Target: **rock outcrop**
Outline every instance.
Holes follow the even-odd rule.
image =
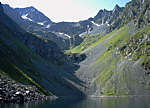
[[[36,87],[24,85],[20,83],[18,83],[15,81],[5,76],[0,75],[0,103],[21,103],[35,101],[41,101],[46,99],[47,97],[38,92],[38,89]]]

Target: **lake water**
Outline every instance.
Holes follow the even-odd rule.
[[[139,97],[139,96],[137,97],[129,97],[113,98],[90,98],[81,100],[79,99],[58,99],[54,101],[47,100],[42,102],[31,103],[25,104],[2,104],[1,103],[0,108],[150,108],[150,97],[146,96]]]

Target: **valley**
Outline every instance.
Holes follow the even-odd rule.
[[[32,100],[38,100],[38,98],[44,98],[47,96],[58,97],[88,97],[123,96],[135,96],[150,95],[150,21],[150,0],[132,0],[123,7],[115,6],[114,9],[109,11],[105,9],[99,11],[97,15],[86,20],[75,22],[62,22],[56,23],[52,21],[40,11],[33,7],[19,8],[13,8],[6,4],[0,4],[0,76],[0,80],[6,84],[0,83],[0,102],[20,102],[18,96],[12,94],[20,93],[20,96],[25,97],[24,101]],[[8,91],[4,87],[5,85],[12,90],[11,96],[14,100],[9,99],[3,97],[5,96],[9,97],[4,91]],[[27,97],[26,91],[31,92],[35,92],[36,99],[34,98],[32,93],[27,100],[26,95]],[[18,86],[23,89],[12,88],[8,83],[11,83]]]

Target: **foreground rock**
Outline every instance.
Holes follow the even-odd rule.
[[[16,82],[6,77],[2,77],[0,74],[0,103],[22,103],[32,101],[38,101],[45,100],[47,97],[44,95],[40,94],[37,90],[37,88],[25,85],[19,84],[21,83],[16,83]]]

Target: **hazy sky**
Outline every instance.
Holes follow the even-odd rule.
[[[3,4],[8,4],[12,7],[22,7],[33,6],[42,12],[46,15],[53,21],[57,22],[64,21],[76,21],[88,19],[89,17],[93,17],[97,14],[100,9],[104,9],[104,8],[109,10],[113,9],[116,4],[120,5],[118,6],[123,6],[128,2],[131,0],[0,0]]]

